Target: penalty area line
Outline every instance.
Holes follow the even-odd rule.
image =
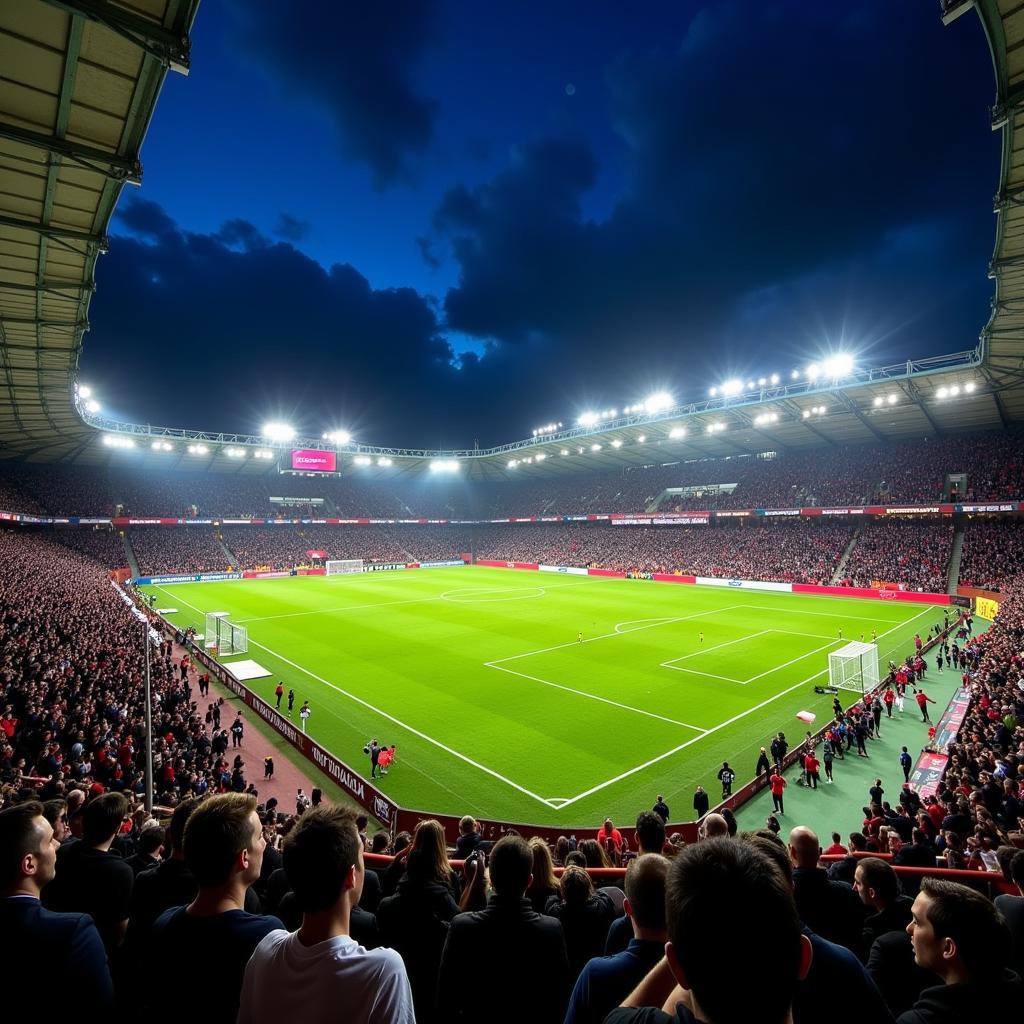
[[[314,673],[295,662],[249,637],[250,645],[258,647],[311,678],[317,681],[428,743],[544,805],[556,810],[549,801],[506,777],[404,722],[345,689]],[[181,602],[201,616],[205,614],[195,606],[181,599]]]

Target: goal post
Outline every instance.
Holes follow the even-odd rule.
[[[328,560],[325,564],[327,576],[343,574],[362,573],[364,565],[364,559],[341,559],[339,560]]]
[[[829,667],[830,685],[838,689],[851,691],[863,694],[879,684],[878,645],[853,641],[848,643],[838,650],[829,654]]]
[[[246,653],[248,649],[248,639],[247,628],[233,623],[228,618],[229,612],[211,612],[206,614],[206,629],[204,637],[204,645],[207,649],[216,648],[219,656]]]

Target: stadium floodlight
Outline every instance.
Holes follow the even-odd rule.
[[[377,465],[383,467],[389,467],[393,465],[393,461],[390,457],[382,456],[377,458]]]
[[[124,449],[135,448],[135,442],[133,439],[116,435],[104,435],[103,440],[103,444],[109,447]]]
[[[889,405],[895,405],[899,401],[899,397],[897,393],[892,393],[887,397],[887,401]]]
[[[766,386],[767,382],[767,378],[763,377],[759,377],[758,384],[762,388]]]
[[[672,407],[675,403],[673,396],[666,391],[659,391],[646,398],[643,404],[644,411],[650,414],[654,414]]]
[[[937,399],[945,399],[949,394],[949,389],[944,386],[937,389],[936,394]]]
[[[593,452],[597,452],[602,450],[602,445],[594,443],[596,444],[592,444],[590,450]]]
[[[771,423],[778,422],[778,414],[773,412],[766,412],[760,414],[755,417],[754,422],[755,426],[762,426]]]
[[[753,381],[748,381],[747,384],[747,389],[748,391],[752,391],[755,389],[755,385]]]
[[[800,375],[798,370],[793,370],[791,375],[791,379],[794,380],[798,380]]]
[[[348,431],[344,430],[335,430],[323,434],[323,439],[337,446],[344,446],[351,443],[352,437]]]
[[[165,441],[155,440],[150,444],[153,451],[163,451],[168,452],[173,450],[173,445]]]
[[[78,385],[77,389],[79,395],[83,398],[87,398],[91,397],[92,392],[90,387],[86,385]]]
[[[88,412],[92,414],[95,414],[99,412],[101,408],[100,403],[94,399],[90,399],[85,402],[85,407]]]
[[[644,443],[646,440],[646,435],[642,434],[640,435],[639,435],[637,439],[638,443]]]
[[[566,449],[562,449],[560,452],[561,456],[565,457],[569,455],[569,451]]]
[[[296,435],[296,431],[291,425],[281,422],[272,421],[265,423],[262,429],[262,436],[271,441],[278,442],[287,442],[292,440]]]
[[[769,379],[772,386],[778,385],[780,381],[779,373],[772,373]]]
[[[959,385],[952,385],[949,389],[949,393],[950,397],[957,397],[960,393],[960,389]]]
[[[810,418],[811,414],[811,410],[807,409],[802,410],[802,419],[806,419]]]
[[[547,455],[543,451],[535,456],[536,461],[542,461],[546,459]]]
[[[710,397],[717,397],[718,391],[718,387],[711,387],[709,390]]]
[[[676,426],[671,429],[669,435],[670,439],[678,439],[686,436],[687,431],[685,427],[681,426]]]
[[[964,391],[967,393],[973,393],[976,387],[975,382],[971,381],[964,384]]]
[[[833,355],[824,360],[822,364],[822,370],[827,377],[834,379],[838,379],[851,373],[854,367],[854,358],[848,353],[841,352]]]
[[[591,426],[597,423],[600,417],[598,413],[589,411],[582,414],[578,419],[578,424],[581,426]]]
[[[518,464],[518,460],[514,459],[508,460],[507,467],[510,468],[515,468]]]
[[[187,448],[188,453],[194,455],[204,455],[208,453],[208,447],[204,444],[190,444]]]
[[[622,447],[623,441],[617,438],[611,442],[613,448],[617,449]]]
[[[876,396],[873,400],[873,406],[876,407],[882,406],[884,404],[884,400],[882,396]]]
[[[742,381],[738,379],[731,379],[724,382],[721,386],[720,390],[723,396],[728,397],[734,396],[742,393],[744,385]]]
[[[456,472],[461,468],[457,459],[440,459],[431,461],[430,466],[430,470],[434,472]]]
[[[808,366],[806,373],[808,380],[815,381],[818,377],[820,373],[820,367],[816,364],[812,364]]]
[[[268,460],[273,458],[273,452],[265,449],[259,449],[254,452],[254,458]]]
[[[358,455],[353,458],[353,463],[358,466],[368,466],[372,464],[372,458],[365,455]]]
[[[224,449],[226,455],[230,458],[243,458],[246,456],[246,452],[244,448],[232,447],[228,447]]]

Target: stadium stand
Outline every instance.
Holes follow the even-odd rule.
[[[129,530],[128,538],[142,574],[147,576],[170,572],[184,573],[220,572],[230,569],[229,560],[213,530],[207,527],[190,527],[186,529],[177,529],[161,527],[142,527]]]
[[[978,519],[971,520],[965,531],[959,571],[959,581],[962,586],[973,587],[998,591],[1003,590],[1009,580],[1024,575],[1024,524],[1018,519]]]
[[[949,520],[882,519],[867,522],[862,529],[844,570],[853,586],[871,586],[874,581],[901,583],[912,589],[933,592],[945,592],[947,584],[947,573],[952,547],[954,528]]]

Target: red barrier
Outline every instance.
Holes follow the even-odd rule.
[[[859,598],[894,600],[909,602],[942,605],[949,605],[951,601],[948,594],[891,590],[883,588],[878,589],[834,586],[823,586],[794,583],[792,589],[794,593],[801,593]]]
[[[475,564],[488,567],[515,569],[538,571],[539,565],[535,563],[507,561],[487,560],[478,559]]]
[[[624,572],[608,569],[588,568],[587,573],[590,576],[594,576],[616,578],[625,578],[626,574]]]
[[[653,573],[651,576],[652,581],[673,583],[696,584],[696,577],[692,575],[682,575],[658,573]]]

